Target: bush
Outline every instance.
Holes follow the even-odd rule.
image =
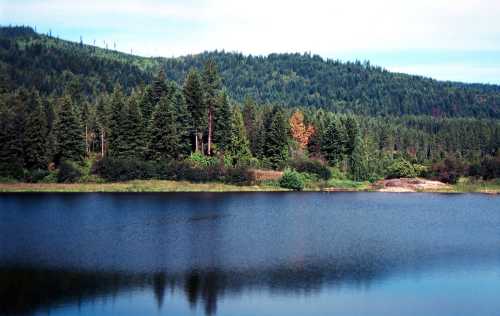
[[[291,162],[291,166],[299,172],[303,172],[312,174],[317,175],[319,179],[327,180],[331,178],[332,174],[331,170],[324,164],[317,160],[298,160]]]
[[[460,176],[464,174],[464,166],[462,162],[458,160],[453,157],[448,157],[443,161],[436,163],[432,165],[432,171],[431,173],[433,178],[438,180],[442,182],[453,184],[457,183]]]
[[[225,175],[224,182],[234,184],[248,184],[252,182],[252,178],[247,168],[241,167],[237,167],[233,168],[228,168]]]
[[[486,180],[497,178],[500,178],[500,156],[496,156],[498,157],[486,157],[481,161],[480,172],[481,176]]]
[[[93,167],[93,172],[99,175],[103,178],[109,181],[126,181],[136,179],[149,179],[154,178],[157,174],[157,165],[153,162],[149,162],[133,159],[104,158],[96,162]]]
[[[387,173],[386,178],[390,179],[395,178],[410,178],[417,177],[417,172],[412,164],[408,161],[403,158],[398,158],[392,162],[387,169]]]
[[[25,181],[28,182],[33,183],[42,182],[43,179],[51,173],[47,170],[40,169],[36,169],[31,171],[26,174]]]
[[[285,188],[297,191],[301,191],[304,187],[304,183],[302,175],[298,172],[293,170],[285,170],[284,174],[279,183],[282,188]]]
[[[77,182],[81,176],[81,173],[74,162],[66,161],[62,161],[59,166],[59,170],[57,178],[57,182],[62,183],[70,183]]]

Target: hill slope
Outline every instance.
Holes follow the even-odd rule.
[[[216,61],[230,96],[237,101],[242,101],[247,95],[263,103],[276,103],[288,106],[306,106],[321,107],[340,112],[353,112],[366,115],[400,115],[404,114],[500,118],[500,86],[443,82],[417,76],[393,73],[367,63],[355,62],[344,63],[306,54],[272,54],[265,57],[223,52],[208,52],[176,58],[146,58],[67,41],[35,33],[30,27],[1,27],[0,33],[0,85],[10,89],[21,86],[34,87],[46,94],[59,94],[67,88],[82,90],[90,99],[105,91],[110,92],[114,84],[119,83],[128,91],[140,84],[150,82],[160,67],[164,67],[168,77],[179,83],[191,67],[200,68],[209,57]]]

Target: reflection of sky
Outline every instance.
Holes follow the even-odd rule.
[[[312,295],[273,293],[263,289],[254,289],[235,294],[230,292],[218,299],[216,315],[220,316],[289,315],[301,316],[306,315],[382,315],[386,316],[407,315],[449,316],[488,315],[495,315],[500,308],[500,301],[498,295],[500,288],[500,269],[496,267],[479,267],[475,270],[446,272],[442,270],[434,270],[418,276],[410,275],[397,275],[365,287],[344,285],[340,287],[326,287]],[[80,306],[71,305],[50,310],[50,315],[93,315],[97,316],[112,315],[204,315],[203,306],[190,307],[182,290],[178,288],[171,291],[167,289],[162,307],[158,309],[157,302],[150,288],[139,290],[121,292],[117,297],[102,297],[83,302]]]
[[[14,1],[0,0],[0,21],[1,25],[20,24],[36,26],[38,31],[45,33],[52,29],[52,35],[78,42],[81,35],[85,43],[92,44],[95,39],[97,45],[104,47],[106,42],[111,49],[115,42],[117,50],[148,56],[176,56],[216,49],[241,52],[247,54],[263,54],[287,52],[309,52],[330,58],[340,58],[344,60],[368,59],[375,65],[380,65],[390,70],[422,75],[444,80],[500,84],[500,2],[488,0],[429,0],[411,1],[387,0],[383,2],[364,0],[347,1],[339,0],[282,1],[256,0],[249,2],[226,0],[186,0],[102,1],[96,0],[76,1],[54,0],[43,1],[25,0]]]

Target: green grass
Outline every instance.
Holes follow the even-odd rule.
[[[457,184],[453,185],[453,192],[474,192],[489,193],[493,193],[500,194],[500,179],[498,179],[487,181],[481,180],[477,180],[470,178],[460,178]]]
[[[359,182],[347,179],[342,179],[332,178],[327,182],[327,186],[331,188],[339,189],[356,190],[360,190],[360,191],[369,189],[369,182]]]

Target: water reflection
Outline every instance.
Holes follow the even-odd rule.
[[[137,298],[144,294],[154,299],[156,311],[165,312],[181,300],[187,309],[177,309],[175,315],[197,314],[200,309],[206,315],[221,314],[224,305],[226,315],[243,314],[243,308],[237,302],[267,301],[268,314],[287,315],[298,314],[296,307],[279,305],[275,302],[287,298],[304,297],[311,301],[318,314],[333,314],[334,307],[343,315],[364,313],[352,309],[361,302],[383,301],[383,314],[401,314],[397,300],[382,295],[408,292],[410,308],[416,309],[420,305],[433,303],[426,296],[429,288],[414,287],[415,281],[423,278],[432,281],[431,291],[448,286],[443,301],[428,308],[439,308],[437,315],[460,315],[454,310],[444,310],[446,300],[456,305],[455,297],[470,306],[482,304],[493,309],[500,306],[487,295],[472,296],[462,284],[458,287],[450,281],[459,281],[468,286],[479,283],[497,294],[500,290],[500,215],[497,199],[475,195],[293,194],[247,194],[113,195],[0,195],[0,315],[26,315],[64,310],[63,314],[78,314],[79,307],[87,314],[84,304],[109,299],[118,305],[129,306],[119,298],[130,297],[134,305],[146,304]],[[352,304],[342,310],[341,304],[320,308],[323,299],[332,302],[336,297]],[[312,310],[302,310],[302,314],[312,314]],[[352,290],[346,297],[346,289]]]

